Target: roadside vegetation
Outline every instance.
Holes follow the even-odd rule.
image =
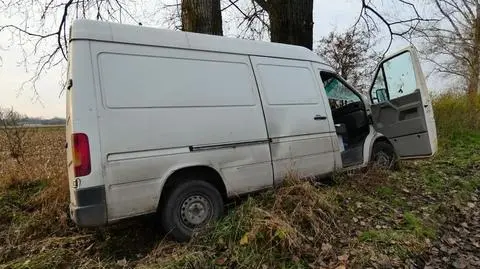
[[[467,101],[466,96],[449,93],[434,98],[434,107],[439,137],[439,152],[432,159],[403,161],[400,170],[394,172],[371,169],[338,174],[328,181],[299,180],[292,174],[281,187],[232,203],[223,219],[197,234],[191,242],[182,244],[169,241],[167,236],[158,231],[154,217],[143,217],[101,229],[79,229],[68,218],[69,197],[64,148],[64,128],[41,128],[34,132],[25,143],[25,152],[21,164],[10,156],[8,148],[0,149],[0,268],[121,268],[125,267],[156,268],[360,268],[370,267],[379,268],[412,266],[422,268],[474,268],[480,266],[480,192],[480,114]],[[5,136],[0,136],[0,147],[6,145]]]

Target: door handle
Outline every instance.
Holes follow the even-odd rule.
[[[326,116],[316,115],[315,114],[314,120],[325,120],[328,118]]]

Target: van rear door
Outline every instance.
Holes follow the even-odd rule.
[[[374,81],[370,89],[370,96],[372,103],[372,117],[375,129],[387,137],[392,142],[399,157],[404,158],[415,158],[432,156],[437,150],[437,136],[431,101],[426,84],[425,78],[421,68],[416,50],[412,47],[407,47],[382,61],[377,69]]]

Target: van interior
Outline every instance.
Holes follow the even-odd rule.
[[[364,142],[369,132],[369,121],[367,115],[365,106],[360,95],[352,89],[344,80],[334,73],[325,72],[321,72],[321,76],[329,102],[339,141],[343,166],[346,167],[361,164],[363,161],[363,148]]]

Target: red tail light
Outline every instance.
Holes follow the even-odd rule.
[[[91,173],[91,167],[90,154],[88,136],[83,133],[76,133],[72,135],[73,145],[73,155],[74,173],[76,177],[85,176]]]

